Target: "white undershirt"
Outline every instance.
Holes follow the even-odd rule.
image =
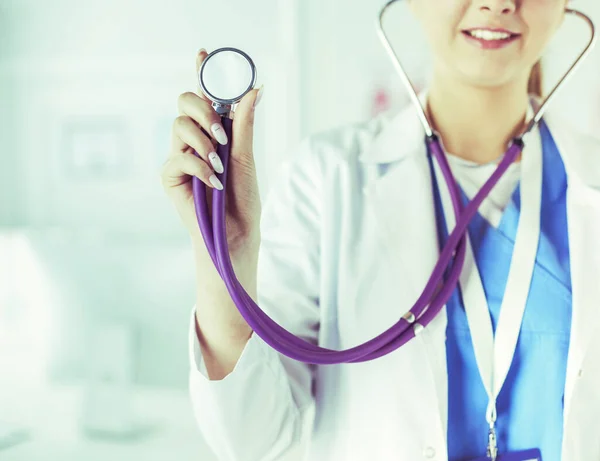
[[[493,226],[497,228],[499,224],[504,210],[509,203],[520,179],[521,173],[521,162],[513,162],[483,202],[479,209],[479,213]],[[472,199],[494,172],[501,160],[502,159],[486,164],[480,164],[461,158],[450,153],[446,154],[454,176],[462,189],[469,200]],[[534,109],[533,105],[538,103],[533,98],[527,110],[526,119],[531,120],[534,115]]]
[[[494,227],[498,227],[504,210],[509,203],[519,181],[521,173],[521,162],[516,162],[511,164],[506,172],[492,190],[490,194],[484,201],[479,209],[480,214]],[[467,160],[461,158],[451,154],[446,154],[453,173],[458,183],[468,198],[472,199],[497,168],[499,162],[494,162],[486,164],[480,164]]]

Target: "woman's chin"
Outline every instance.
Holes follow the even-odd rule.
[[[486,72],[484,73],[477,73],[469,75],[465,80],[466,83],[471,86],[483,90],[501,90],[509,88],[512,90],[516,87],[523,85],[523,82],[519,79],[505,77],[500,79],[499,73],[490,73]]]

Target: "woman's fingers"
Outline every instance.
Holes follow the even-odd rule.
[[[254,89],[246,94],[239,103],[235,113],[235,118],[233,122],[233,137],[231,151],[231,157],[241,161],[253,161],[253,149],[255,104],[260,100],[262,86],[261,89]]]
[[[217,154],[212,143],[204,134],[192,118],[184,115],[176,118],[174,122],[172,133],[172,142],[171,151],[172,155],[187,152],[189,147],[193,148],[203,160],[211,165],[217,173],[223,173],[224,169],[221,160]]]
[[[199,77],[200,68],[202,64],[208,55],[208,52],[202,47],[198,52],[196,58],[196,76],[197,90],[197,94],[203,99],[210,103],[210,101],[202,91],[199,83],[200,81],[200,75]]]
[[[188,92],[181,94],[178,100],[178,109],[180,114],[189,116],[195,121],[220,144],[226,145],[228,140],[221,122],[220,116],[216,113],[209,102],[192,92]]]
[[[161,174],[162,185],[167,189],[179,186],[187,181],[188,176],[196,176],[204,183],[210,187],[222,190],[223,186],[207,163],[190,152],[186,152],[178,155],[171,156],[163,166]]]
[[[228,140],[222,125],[220,117],[214,110],[211,103],[201,91],[198,83],[198,94],[191,92],[182,93],[178,100],[179,115],[173,123],[170,154],[161,171],[161,180],[164,188],[169,192],[188,182],[191,176],[197,177],[205,184],[211,188],[222,190],[224,186],[214,173],[224,173],[223,165],[215,150],[215,143],[227,144]],[[196,59],[196,71],[197,77],[201,65],[208,53],[202,48],[198,53]]]
[[[220,117],[212,107],[212,103],[201,90],[199,74],[201,65],[209,54],[203,47],[197,54],[196,59],[196,70],[197,98],[194,97],[194,93],[184,93],[180,98],[178,106],[180,114],[189,116],[196,120],[205,131],[210,136],[219,144],[226,145],[228,142],[227,136],[222,126]],[[198,99],[206,104],[204,105],[199,104]]]

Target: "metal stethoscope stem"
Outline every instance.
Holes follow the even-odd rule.
[[[387,37],[382,25],[383,17],[390,5],[401,0],[392,0],[384,6],[379,17],[378,28],[379,34],[417,109],[426,134],[426,142],[430,154],[437,159],[445,181],[449,188],[453,208],[456,218],[456,226],[450,234],[424,290],[414,306],[386,331],[365,343],[349,349],[339,351],[321,347],[299,338],[278,324],[265,313],[246,292],[235,275],[229,255],[225,223],[225,202],[230,151],[230,144],[217,146],[217,152],[223,162],[224,170],[220,177],[224,187],[223,191],[213,190],[212,199],[212,222],[208,209],[205,185],[197,178],[193,177],[193,192],[199,226],[208,251],[241,315],[256,334],[277,351],[295,360],[315,364],[355,363],[376,359],[397,349],[409,341],[432,321],[446,303],[457,285],[465,259],[467,228],[482,202],[523,149],[522,136],[531,130],[541,119],[545,109],[557,90],[591,49],[596,37],[593,22],[584,14],[571,9],[566,11],[585,20],[589,25],[592,32],[589,44],[539,108],[524,132],[513,141],[493,174],[471,201],[464,208],[460,199],[460,192],[438,138],[427,118],[415,91]],[[256,78],[256,68],[248,55],[233,47],[213,51],[205,60],[199,74],[201,89],[213,102],[213,107],[221,116],[228,139],[232,139],[233,107],[254,85]],[[218,99],[205,85],[202,78],[205,68],[211,57],[224,52],[234,53],[246,60],[251,69],[250,84],[239,92],[240,96],[234,99]]]
[[[385,14],[391,6],[401,0],[391,0],[382,7],[376,26],[380,38],[393,63],[395,68],[403,82],[415,107],[417,110],[420,121],[424,128],[427,137],[432,137],[434,134],[434,130],[431,125],[422,106],[415,89],[410,80],[401,63],[400,59],[395,51],[383,26],[383,19]],[[549,104],[554,98],[557,91],[567,80],[574,72],[594,46],[596,39],[596,32],[594,23],[588,16],[581,12],[573,9],[567,8],[564,13],[580,18],[585,21],[590,29],[591,35],[589,42],[569,69],[557,83],[553,88],[537,110],[529,123],[519,137],[521,138],[535,127],[542,118]]]

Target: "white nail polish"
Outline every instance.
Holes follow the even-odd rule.
[[[261,85],[253,106],[253,109],[255,109],[260,102],[262,98],[263,94],[264,85]]]
[[[209,177],[210,184],[211,183],[216,189],[221,190],[223,189],[223,186],[220,180],[214,174]]]
[[[208,156],[210,162],[216,172],[220,174],[223,173],[224,169],[222,162],[220,158],[216,153],[217,152],[211,152]]]
[[[228,141],[227,136],[223,127],[218,123],[216,123],[211,126],[211,130],[217,141],[218,142],[223,145],[226,145]]]

